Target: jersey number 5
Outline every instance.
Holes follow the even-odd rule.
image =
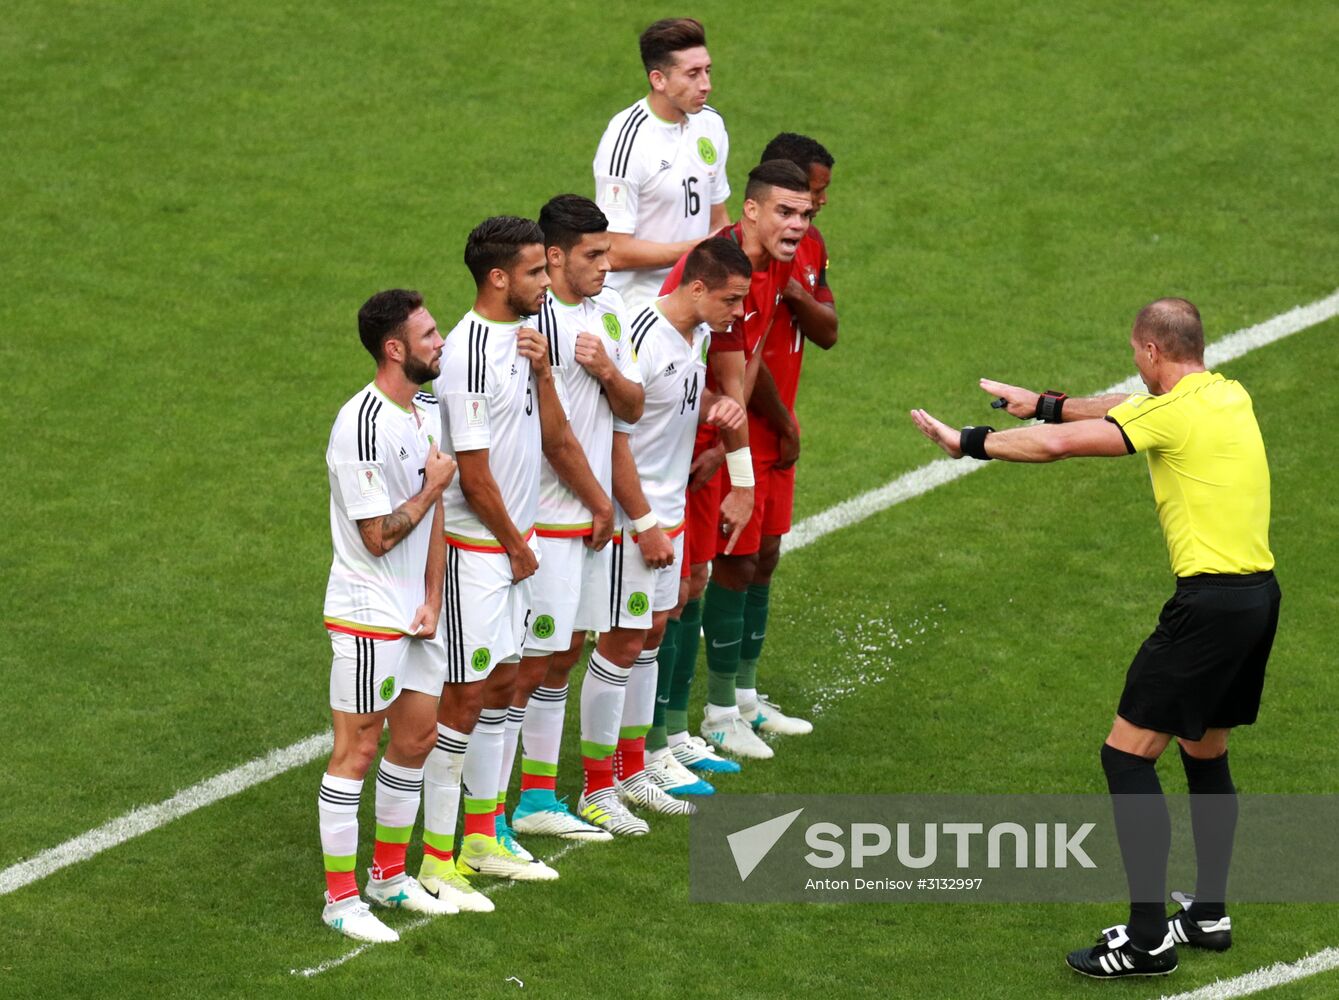
[[[684,194],[684,207],[685,217],[695,216],[700,213],[700,196],[695,188],[699,178],[691,176],[681,182]]]

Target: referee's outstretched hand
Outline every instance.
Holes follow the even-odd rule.
[[[988,379],[982,377],[979,381],[980,388],[992,396],[1005,400],[1006,404],[1005,409],[1011,415],[1020,419],[1031,419],[1035,417],[1039,394],[1028,389]]]
[[[957,459],[963,457],[960,445],[960,431],[945,424],[932,416],[922,408],[909,411],[913,421],[925,436],[935,443],[952,458]]]

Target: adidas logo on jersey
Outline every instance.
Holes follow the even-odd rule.
[[[665,377],[670,377],[675,373],[676,369],[675,363],[671,362],[664,370],[662,374]]]
[[[402,461],[409,457],[407,452],[402,445],[399,450],[399,457]]]
[[[662,160],[660,164],[659,170],[664,171],[670,169],[671,165],[669,161]]]

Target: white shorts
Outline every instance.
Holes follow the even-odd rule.
[[[612,544],[610,610],[612,628],[650,629],[653,612],[673,610],[678,603],[684,545],[683,532],[673,538],[674,562],[666,568],[653,569],[647,565],[638,546],[629,533],[617,533]]]
[[[532,579],[532,613],[524,644],[526,655],[542,656],[570,648],[573,632],[608,632],[610,624],[610,570],[612,543],[597,553],[587,547],[582,538],[540,537],[541,557],[539,569]]]
[[[531,580],[513,583],[510,560],[505,553],[475,552],[448,545],[442,620],[439,628],[446,650],[445,683],[464,683],[484,680],[498,663],[518,659],[521,653],[530,615]]]
[[[376,639],[356,636],[331,630],[332,660],[330,679],[330,702],[332,710],[353,714],[364,714],[385,711],[398,695],[402,687],[404,662],[409,643],[407,639]]]
[[[404,658],[401,688],[420,692],[436,697],[440,696],[446,675],[447,655],[442,635],[442,624],[439,620],[437,634],[431,639],[410,638],[404,641],[407,645]]]

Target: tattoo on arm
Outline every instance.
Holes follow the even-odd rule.
[[[415,520],[406,509],[408,502],[388,515],[360,520],[358,526],[365,545],[372,553],[383,554],[389,551],[412,531],[416,524]]]

